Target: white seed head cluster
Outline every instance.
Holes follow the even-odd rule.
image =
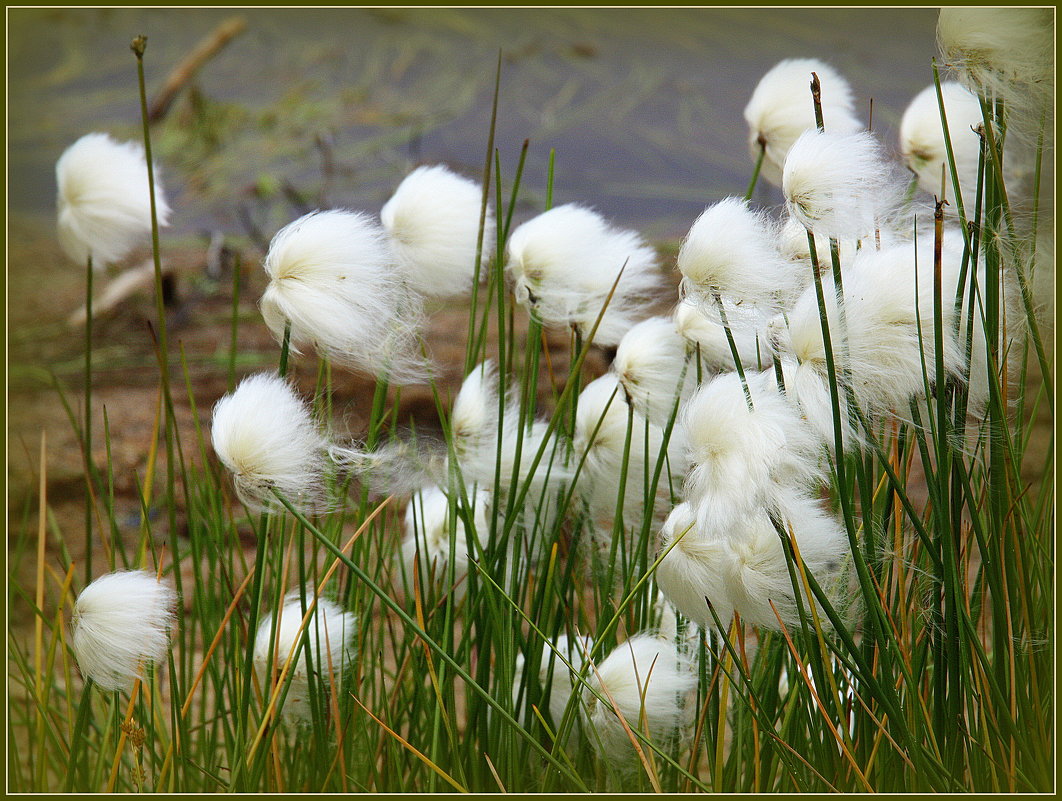
[[[712,372],[735,370],[735,361],[717,305],[714,301],[704,301],[687,296],[677,304],[674,314],[676,328],[689,343],[692,349],[699,353],[703,366]],[[745,304],[738,304],[726,297],[721,298],[732,338],[741,364],[745,369],[762,369],[769,365],[771,357],[764,335],[767,317],[759,308]],[[695,360],[690,369],[695,370]]]
[[[315,594],[311,586],[305,592],[308,617],[304,625],[303,603],[298,589],[285,596],[275,627],[272,614],[266,614],[259,623],[254,643],[254,662],[270,690],[274,685],[270,678],[278,679],[289,661],[290,684],[281,713],[282,719],[289,724],[308,725],[312,720],[311,673],[316,692],[327,696],[341,688],[343,677],[354,655],[357,618],[333,602],[319,597],[311,610]]]
[[[309,409],[287,381],[274,374],[264,373],[250,376],[242,381],[234,392],[221,398],[213,409],[212,444],[218,458],[232,474],[239,497],[251,510],[275,509],[280,503],[273,491],[277,491],[294,505],[308,511],[321,510],[328,506],[325,482],[329,441],[318,428]]]
[[[407,581],[412,588],[416,570],[424,587],[434,583],[449,587],[451,580],[459,595],[463,596],[465,589],[464,579],[468,571],[470,533],[479,540],[487,535],[489,528],[487,516],[490,506],[490,494],[482,490],[472,493],[469,498],[472,509],[467,511],[459,500],[454,501],[440,488],[432,486],[422,489],[413,495],[406,509],[405,518],[405,534],[400,553],[402,568]],[[470,514],[472,523],[471,533],[465,520]]]
[[[593,747],[608,759],[621,762],[634,758],[636,751],[622,719],[630,729],[640,732],[659,744],[667,744],[682,734],[689,721],[689,697],[697,682],[693,661],[678,651],[675,645],[650,633],[638,633],[616,646],[600,664],[592,668],[582,694],[583,710],[589,724],[589,738]]]
[[[509,237],[507,269],[512,281],[517,302],[527,307],[548,326],[574,326],[587,338],[600,314],[605,310],[593,341],[600,345],[615,345],[636,321],[646,316],[646,306],[661,293],[663,281],[655,252],[637,233],[613,227],[593,210],[574,204],[567,204],[542,213],[516,228]],[[615,293],[609,298],[615,284]]]
[[[99,577],[84,589],[75,602],[72,623],[71,646],[82,674],[106,690],[129,690],[136,678],[143,675],[143,668],[151,663],[164,662],[169,646],[169,631],[175,620],[176,593],[170,584],[159,580],[152,571],[120,571]]]
[[[846,134],[812,130],[801,135],[789,150],[783,169],[782,188],[790,214],[810,230],[827,237],[856,239],[873,236],[875,230],[893,216],[902,197],[902,185],[895,167],[885,159],[883,148],[873,134],[866,132]]]
[[[637,412],[656,425],[662,427],[666,426],[677,403],[685,399],[696,385],[696,366],[687,362],[688,343],[678,331],[673,320],[666,317],[653,317],[636,324],[624,336],[618,345],[612,368],[622,386],[627,398]]]
[[[151,238],[151,202],[147,166],[143,147],[133,142],[118,142],[105,133],[90,133],[82,137],[65,150],[56,164],[58,227],[59,242],[67,256],[83,265],[91,254],[94,268],[103,268],[106,264],[121,261],[138,245]],[[157,221],[160,226],[167,225],[170,212],[157,170],[155,174],[155,200]]]
[[[280,342],[290,321],[290,347],[296,353],[310,346],[334,363],[366,375],[384,377],[399,384],[424,380],[428,368],[418,351],[417,337],[422,317],[422,301],[398,263],[383,230],[367,215],[343,210],[311,212],[281,229],[274,237],[263,265],[270,280],[260,302],[264,321]]]
[[[831,66],[817,59],[786,59],[777,64],[761,78],[744,111],[745,119],[749,127],[749,150],[754,161],[758,157],[762,141],[766,148],[761,175],[775,186],[781,186],[783,165],[789,150],[801,134],[817,127],[811,90],[812,72],[817,75],[820,83],[821,103],[825,129],[839,133],[852,133],[863,130],[864,126],[855,116],[852,93],[847,81]]]
[[[625,399],[623,389],[614,373],[606,373],[586,386],[579,396],[574,435],[574,458],[576,463],[585,456],[578,482],[580,494],[594,518],[611,520],[618,513],[619,491],[623,489],[623,511],[627,527],[642,518],[651,503],[657,514],[665,513],[672,487],[677,487],[685,470],[685,451],[680,431],[675,426],[665,448],[665,431],[631,409]],[[660,477],[654,493],[646,498],[646,484],[657,471],[661,459]],[[626,483],[620,481],[626,463]]]
[[[791,293],[795,273],[781,257],[776,246],[776,235],[766,213],[753,211],[744,200],[736,198],[727,198],[712,205],[697,218],[681,245],[677,261],[687,290],[709,300],[716,293],[727,296],[737,302],[772,307]]]
[[[942,119],[935,85],[931,85],[916,95],[905,111],[900,126],[900,144],[902,157],[907,167],[917,175],[920,189],[938,197],[954,198],[954,190],[950,172]],[[957,82],[949,81],[941,83],[941,90],[957,175],[964,198],[972,198],[977,186],[977,174],[981,139],[975,129],[983,126],[983,118],[978,98]]]
[[[471,293],[475,277],[476,257],[483,200],[481,187],[475,182],[456,174],[443,165],[419,167],[405,178],[381,210],[380,217],[396,253],[408,272],[412,285],[427,296],[442,298],[460,297]],[[495,228],[494,216],[488,203],[483,230],[481,276],[486,275],[486,265],[494,248]]]
[[[991,100],[1001,98],[1010,108],[1013,122],[1007,127],[1012,135],[1017,127],[1027,135],[1026,124],[1038,125],[1041,108],[1050,111],[1054,85],[1054,10],[1049,7],[1028,8],[1014,7],[949,7],[940,9],[937,27],[937,42],[943,60],[969,89]],[[1022,124],[1014,126],[1014,114]]]

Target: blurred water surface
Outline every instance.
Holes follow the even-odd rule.
[[[146,68],[149,99],[175,65],[218,24],[235,13],[247,18],[248,29],[208,63],[155,131],[156,153],[175,207],[173,235],[209,229],[243,234],[249,215],[267,236],[304,206],[341,205],[376,212],[405,173],[417,162],[444,162],[471,176],[483,170],[497,58],[503,55],[496,141],[506,185],[512,179],[522,142],[530,139],[522,217],[541,209],[549,150],[556,149],[556,202],[581,201],[653,238],[679,237],[708,202],[744,191],[751,169],[742,110],[760,76],[781,58],[816,56],[829,61],[849,79],[865,115],[873,98],[873,126],[895,150],[895,127],[909,99],[931,81],[936,9],[901,8],[627,9],[88,9],[9,9],[9,202],[12,213],[43,216],[54,213],[54,161],[66,146],[87,131],[104,130],[121,137],[138,137],[139,111],[131,37],[148,35]],[[768,205],[779,202],[778,190],[762,185],[756,199]]]

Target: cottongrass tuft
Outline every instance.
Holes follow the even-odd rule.
[[[659,746],[666,746],[682,735],[689,721],[689,696],[697,681],[693,662],[676,648],[675,644],[648,633],[638,633],[621,643],[597,666],[591,669],[588,679],[589,688],[583,688],[582,700],[592,746],[610,761],[623,762],[633,759],[636,753],[630,736],[620,720],[620,714],[630,728],[647,736]]]
[[[654,249],[635,232],[613,227],[595,211],[575,204],[566,204],[542,213],[516,228],[509,237],[507,270],[513,282],[516,301],[527,307],[547,326],[574,326],[585,338],[608,303],[594,338],[594,343],[605,346],[615,345],[637,321],[647,316],[646,306],[663,293],[663,278]],[[614,284],[617,290],[609,301]]]
[[[696,220],[682,243],[677,260],[678,267],[684,277],[684,289],[709,300],[716,294],[726,295],[737,302],[772,308],[792,293],[796,279],[790,265],[781,258],[775,243],[775,233],[766,213],[752,210],[746,201],[731,196],[708,207]]]
[[[411,498],[405,513],[405,534],[400,553],[403,574],[412,588],[416,569],[423,585],[428,586],[432,580],[443,584],[450,580],[451,548],[452,549],[453,581],[459,597],[463,597],[465,590],[464,578],[468,572],[470,533],[478,539],[489,532],[488,514],[491,498],[488,492],[480,490],[470,494],[472,525],[471,531],[466,523],[462,505],[458,502],[451,526],[451,500],[443,490],[434,486],[423,488]]]
[[[95,268],[102,269],[106,264],[121,261],[140,243],[150,238],[152,227],[148,171],[143,147],[135,142],[118,142],[105,133],[90,133],[82,137],[65,150],[56,165],[59,242],[66,255],[76,262],[85,263],[91,254]],[[166,226],[170,212],[157,171],[155,175],[155,202],[158,225]]]
[[[168,631],[175,621],[176,592],[170,584],[159,580],[152,571],[120,571],[101,576],[86,587],[76,600],[73,613],[71,646],[82,674],[106,690],[128,690],[147,664],[164,661],[169,647]]]
[[[917,94],[904,112],[899,131],[901,153],[906,166],[917,175],[919,185],[922,190],[936,196],[954,197],[941,115],[935,86],[931,85]],[[956,81],[941,82],[941,90],[959,184],[965,198],[972,200],[977,187],[977,176],[981,139],[975,130],[984,124],[978,98]],[[942,196],[942,175],[944,192]]]
[[[215,452],[233,477],[238,496],[251,510],[260,511],[275,508],[279,503],[273,493],[274,489],[296,506],[309,511],[323,510],[328,506],[325,482],[328,462],[329,441],[318,428],[309,409],[287,381],[275,374],[262,373],[246,377],[232,393],[219,400],[213,409],[212,442]]]
[[[357,617],[351,612],[346,612],[334,602],[318,597],[315,608],[310,609],[314,596],[312,587],[306,589],[306,604],[310,617],[303,627],[304,613],[299,589],[292,591],[285,597],[274,632],[273,615],[269,612],[260,621],[254,642],[254,660],[256,668],[265,677],[267,688],[272,688],[270,676],[279,678],[279,673],[294,655],[304,634],[308,641],[299,649],[299,656],[289,669],[290,683],[281,713],[282,719],[289,724],[308,725],[313,721],[310,675],[312,669],[317,693],[330,695],[333,687],[338,691],[354,654]],[[270,650],[271,637],[274,648]]]
[[[714,302],[706,302],[687,296],[677,304],[673,314],[677,331],[689,342],[692,350],[699,353],[703,367],[714,372],[730,371],[735,368],[734,358],[718,308]],[[770,363],[771,355],[764,334],[768,316],[757,307],[737,303],[725,297],[721,298],[732,338],[742,366],[747,369],[762,369]],[[689,369],[695,374],[696,360]]]
[[[790,149],[783,168],[782,188],[790,214],[815,233],[839,239],[857,239],[870,236],[895,214],[902,198],[902,185],[895,168],[885,157],[882,146],[872,133],[864,132],[847,134],[813,130],[801,135]]]
[[[673,320],[667,317],[653,317],[636,324],[624,336],[618,346],[611,369],[616,375],[629,401],[639,413],[657,426],[665,427],[677,402],[684,401],[696,386],[696,368],[687,361],[688,343],[678,331]]]
[[[473,288],[482,203],[482,189],[477,183],[458,175],[442,165],[420,166],[403,180],[381,211],[380,218],[397,254],[409,273],[411,282],[419,291],[430,297],[450,298],[468,295]],[[488,203],[485,220],[482,251],[485,264],[494,248],[495,220]]]
[[[537,682],[545,695],[545,702],[542,706],[548,707],[553,723],[559,726],[573,693],[577,678],[589,660],[589,654],[594,644],[593,638],[586,636],[571,638],[563,634],[552,641],[552,647],[548,643],[543,645]],[[515,708],[519,709],[521,704],[529,703],[527,686],[524,681],[525,661],[523,653],[518,653],[514,661],[514,676],[513,699]],[[558,653],[574,668],[575,673],[567,666]],[[589,672],[583,674],[586,679],[594,672],[591,667]]]
[[[425,380],[429,367],[419,352],[418,335],[422,319],[422,300],[410,285],[406,272],[400,267],[383,231],[368,215],[344,210],[314,211],[285,226],[274,236],[263,265],[270,281],[260,301],[263,318],[277,340],[282,341],[286,327],[290,321],[290,348],[296,353],[309,346],[334,363],[354,371],[398,383],[412,383]]]
[[[754,162],[758,157],[762,140],[766,147],[761,175],[776,187],[782,183],[782,168],[789,150],[800,135],[816,127],[813,101],[810,88],[813,71],[820,80],[822,110],[825,128],[836,133],[854,133],[865,128],[855,116],[852,93],[847,81],[831,66],[817,59],[787,59],[780,62],[761,78],[744,111],[745,119],[749,127],[749,150]]]

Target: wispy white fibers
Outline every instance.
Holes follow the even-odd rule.
[[[404,384],[424,379],[428,368],[418,351],[417,335],[422,317],[421,298],[411,287],[406,273],[398,263],[384,232],[368,215],[342,210],[311,212],[281,229],[274,237],[263,265],[271,280],[260,301],[263,318],[278,341],[283,339],[286,323],[291,322],[290,345],[295,353],[310,346],[334,363],[362,373]]]
[[[588,635],[572,639],[562,633],[551,644],[543,643],[538,677],[538,688],[546,697],[534,704],[540,708],[548,707],[554,725],[559,726],[573,692],[574,685],[587,660],[594,643]],[[515,707],[531,702],[528,684],[524,682],[525,660],[523,653],[518,653],[515,659],[513,697]],[[583,676],[588,679],[592,672],[592,668]],[[565,664],[564,659],[574,668],[574,672]]]
[[[147,664],[164,661],[169,645],[168,632],[175,619],[176,593],[169,583],[158,580],[152,571],[123,571],[104,575],[94,581],[83,590],[74,605],[71,645],[82,673],[106,690],[128,690]]]
[[[246,377],[232,393],[220,399],[213,409],[212,436],[213,448],[221,461],[231,473],[240,499],[253,510],[274,508],[280,504],[273,494],[274,489],[294,505],[310,511],[327,507],[325,479],[329,441],[318,428],[309,409],[289,383],[275,374],[262,373]]]
[[[614,346],[634,323],[647,316],[646,305],[663,292],[663,279],[654,250],[635,232],[613,227],[593,210],[574,204],[567,204],[547,211],[517,227],[509,237],[507,269],[513,282],[516,301],[526,306],[548,326],[575,326],[586,337],[608,300],[608,305],[594,338],[594,343]],[[612,299],[607,299],[622,270],[622,274]]]
[[[548,425],[545,421],[535,421],[521,433],[520,405],[511,398],[506,399],[500,430],[501,443],[499,448],[499,415],[498,376],[493,362],[488,360],[477,366],[466,378],[452,407],[450,425],[454,453],[466,485],[476,484],[482,488],[493,489],[497,478],[502,488],[511,487],[514,473],[518,482],[530,481],[532,489],[527,498],[529,503],[537,504],[539,492],[548,485],[556,488],[570,476],[562,462],[560,448],[555,446],[554,438],[547,444],[533,475],[531,469],[535,458],[546,437]]]
[[[1040,109],[1046,107],[1049,112],[1054,83],[1054,11],[1051,7],[1029,8],[1001,7],[955,7],[941,9],[937,26],[937,42],[945,64],[953,69],[967,87],[990,100],[999,97],[1024,120],[1038,125]]]
[[[761,140],[766,146],[761,175],[777,187],[781,184],[783,164],[790,147],[802,133],[817,126],[810,87],[813,72],[819,77],[821,91],[821,101],[825,129],[840,133],[851,133],[862,130],[864,126],[855,115],[851,90],[846,80],[829,65],[816,59],[788,59],[780,62],[762,77],[743,113],[749,128],[749,150],[754,160],[759,156]]]
[[[56,164],[58,225],[59,242],[64,251],[72,260],[84,264],[91,254],[95,268],[122,260],[140,243],[151,237],[151,193],[149,189],[147,164],[142,146],[133,142],[118,142],[105,133],[91,133],[82,137],[64,151]],[[156,214],[159,226],[167,225],[170,211],[156,170],[154,175]]]
[[[702,385],[682,409],[682,431],[687,444],[690,467],[683,495],[695,505],[699,516],[724,529],[737,523],[758,507],[772,502],[783,488],[792,486],[809,487],[822,478],[821,451],[819,443],[798,412],[777,390],[770,372],[747,377],[754,408],[750,409],[737,373],[721,374]]]
[[[894,166],[885,157],[882,147],[873,134],[867,132],[844,134],[812,130],[802,134],[790,149],[783,168],[782,187],[790,214],[815,233],[838,239],[872,237],[876,227],[883,225],[894,213],[902,198],[902,183]]]
[[[903,114],[899,133],[901,153],[905,164],[917,175],[920,189],[935,196],[953,198],[954,194],[948,159],[941,115],[935,86],[931,85],[915,96]],[[959,184],[965,198],[972,200],[977,187],[977,174],[981,139],[975,130],[984,124],[978,99],[958,82],[941,82],[941,90]],[[942,175],[944,192],[942,196]]]
[[[800,221],[787,215],[787,219],[778,231],[778,247],[782,257],[792,264],[798,265],[795,269],[796,284],[802,292],[812,282],[812,276],[810,269],[812,265],[808,231]],[[827,268],[832,264],[829,237],[819,234],[814,235],[816,254],[820,269]],[[857,249],[857,241],[850,239],[838,240],[840,261],[843,267],[851,260]],[[883,243],[890,241],[892,235],[886,230],[881,230],[878,235],[868,236],[864,241],[866,247],[876,247],[879,240]]]
[[[735,369],[734,359],[718,309],[714,301],[703,301],[687,296],[677,304],[674,314],[676,328],[695,350],[698,345],[703,366],[713,371],[731,371]],[[763,335],[766,318],[765,314],[756,307],[737,303],[724,297],[722,301],[730,331],[742,365],[745,369],[762,369],[770,363],[771,355]],[[688,368],[695,373],[696,361]]]
[[[676,405],[690,394],[696,385],[697,377],[696,365],[687,363],[688,342],[677,330],[674,321],[666,317],[653,317],[636,324],[624,336],[617,349],[612,368],[635,410],[657,426],[666,427]]]
[[[609,372],[587,385],[579,395],[574,436],[574,460],[576,465],[585,456],[578,482],[580,493],[595,519],[611,521],[617,513],[619,490],[623,487],[623,511],[627,526],[641,520],[647,503],[655,498],[655,512],[659,515],[667,503],[673,485],[677,485],[685,470],[685,455],[681,434],[676,425],[664,449],[664,430],[648,421],[629,406],[616,376]],[[646,498],[647,483],[651,481],[661,458],[666,460],[653,496]],[[621,482],[626,455],[626,484]]]
[[[624,761],[636,757],[632,740],[641,743],[635,735],[629,734],[621,721],[620,715],[630,729],[640,732],[662,746],[680,736],[689,721],[689,695],[696,685],[697,680],[693,662],[677,650],[675,644],[648,633],[639,633],[620,644],[597,666],[592,669],[582,693],[583,710],[588,723],[588,736],[595,749],[611,760]]]
[[[906,414],[910,401],[925,396],[924,372],[933,382],[936,371],[935,366],[932,241],[925,241],[917,248],[909,242],[878,250],[861,249],[843,274],[846,327],[840,326],[832,275],[823,279],[823,290],[835,356],[850,373],[853,391],[860,408],[870,415]],[[776,341],[784,351],[804,364],[813,364],[825,379],[827,369],[819,309],[814,287],[807,289],[788,314],[788,328],[775,324]],[[954,378],[961,373],[962,355],[955,333],[954,297],[963,248],[958,236],[944,250],[943,268],[946,278],[943,282],[944,366],[946,373]]]
[[[661,550],[665,555],[656,571],[658,586],[684,615],[704,627],[717,626],[708,604],[709,599],[722,626],[727,628],[735,610],[751,625],[779,629],[778,616],[788,626],[799,622],[799,610],[783,545],[770,515],[774,514],[780,525],[792,536],[805,566],[837,605],[849,547],[845,532],[836,519],[824,509],[822,500],[802,490],[786,487],[777,492],[770,507],[756,508],[732,522],[725,523],[690,504],[677,506],[663,528]],[[810,608],[810,599],[800,596],[805,611]]]
[[[299,589],[286,595],[273,635],[272,613],[265,615],[259,624],[254,643],[255,668],[262,673],[267,688],[273,688],[268,676],[280,677],[280,673],[299,649],[298,657],[287,671],[291,679],[281,714],[286,723],[309,724],[312,720],[310,676],[312,671],[316,692],[326,695],[340,690],[344,674],[354,654],[357,617],[329,600],[320,597],[311,611],[314,594],[312,586],[306,589],[306,606],[310,616],[303,626],[304,613]],[[269,650],[272,636],[274,649]],[[305,634],[306,642],[300,646]]]
[[[469,529],[465,521],[466,514],[460,501],[454,504],[454,518],[451,526],[451,502],[446,493],[438,487],[426,487],[413,495],[406,509],[405,518],[405,535],[401,549],[401,562],[406,579],[412,587],[415,567],[419,572],[420,580],[425,587],[433,580],[446,586],[450,580],[451,548],[453,580],[459,595],[463,596],[465,587],[464,578],[468,571],[469,555]],[[490,494],[482,490],[470,494],[473,535],[478,538],[486,535],[489,530],[487,515],[490,503]]]
[[[731,197],[720,201],[707,208],[696,220],[682,243],[677,259],[677,265],[684,278],[683,285],[686,291],[710,300],[718,293],[736,301],[770,308],[789,298],[796,278],[790,265],[781,258],[776,246],[775,233],[766,213],[753,211],[744,200]]]
[[[475,279],[476,256],[482,206],[482,189],[477,183],[454,173],[442,165],[419,167],[407,176],[381,210],[380,218],[397,254],[409,272],[411,283],[425,295],[443,298],[463,296],[470,293]],[[494,248],[495,230],[494,216],[488,203],[484,226],[481,275],[486,275],[486,265]]]

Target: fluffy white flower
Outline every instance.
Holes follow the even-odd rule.
[[[682,243],[677,259],[678,267],[684,277],[684,288],[709,300],[717,293],[728,296],[736,302],[771,307],[790,294],[795,280],[795,271],[781,257],[775,245],[775,235],[767,214],[751,210],[745,201],[731,197],[720,201],[706,209],[696,220]]]
[[[798,411],[822,446],[835,456],[836,440],[833,411],[828,378],[819,365],[809,362],[798,363],[790,354],[779,359],[787,399]],[[864,448],[866,444],[865,433],[858,417],[850,413],[843,394],[843,388],[839,386],[842,442],[842,447],[845,453]],[[785,325],[784,321],[780,315],[771,325],[779,332],[784,339]]]
[[[930,85],[915,97],[904,112],[900,128],[900,146],[904,162],[917,176],[921,190],[941,197],[942,179],[944,175],[944,197],[954,197],[943,128],[935,86]],[[980,138],[975,130],[984,123],[978,98],[957,82],[942,82],[941,90],[960,188],[964,197],[972,200],[977,187],[977,175],[980,147]]]
[[[553,640],[552,647],[548,644],[543,644],[537,683],[539,690],[546,696],[545,703],[539,702],[535,705],[541,707],[547,706],[554,725],[559,726],[572,695],[574,686],[594,644],[593,639],[587,636],[570,639],[563,634]],[[530,702],[528,684],[524,682],[525,660],[523,653],[517,653],[514,665],[515,680],[513,690],[514,707],[520,708],[521,703],[526,704]],[[574,673],[557,654],[562,655],[574,669]],[[587,680],[592,674],[592,667],[584,676]]]
[[[482,189],[477,183],[454,173],[442,165],[419,167],[407,176],[381,210],[381,223],[390,236],[395,250],[410,273],[412,284],[425,295],[443,298],[463,296],[471,292],[475,276],[476,255],[482,205]],[[488,204],[484,226],[481,275],[485,275],[495,237],[494,217]]]
[[[687,403],[682,412],[682,426],[691,468],[687,476],[684,494],[702,516],[707,515],[722,529],[736,524],[755,509],[774,502],[780,491],[792,486],[810,487],[823,478],[820,443],[792,404],[778,392],[772,372],[746,376],[754,407],[750,410],[739,376],[735,373],[722,374],[703,384]]]
[[[677,425],[664,449],[664,430],[632,410],[625,400],[623,391],[615,374],[607,373],[587,385],[579,395],[574,436],[574,458],[576,463],[585,456],[578,482],[581,494],[594,518],[612,520],[616,514],[625,454],[627,466],[623,505],[626,526],[640,522],[646,505],[655,501],[655,513],[660,514],[685,471],[685,448]],[[661,459],[665,460],[653,497],[646,498],[646,483],[651,481]]]
[[[329,600],[318,598],[316,606],[309,610],[314,598],[313,587],[306,589],[306,603],[310,618],[303,626],[304,614],[299,590],[294,590],[286,596],[273,634],[272,613],[265,615],[259,624],[254,643],[255,668],[266,677],[267,688],[271,687],[270,676],[279,678],[279,673],[293,657],[304,635],[308,638],[299,651],[299,656],[289,669],[291,681],[281,714],[285,722],[308,725],[312,720],[310,677],[312,671],[316,692],[327,695],[334,687],[339,690],[345,672],[353,656],[357,617]],[[270,651],[271,636],[274,647]]]
[[[650,634],[640,633],[619,644],[588,676],[589,688],[583,687],[582,699],[592,745],[611,760],[622,761],[632,758],[635,752],[629,735],[617,715],[617,709],[630,728],[640,732],[662,746],[681,734],[688,721],[688,696],[696,685],[696,675],[692,661],[679,653],[674,644]]]
[[[1054,11],[1051,7],[1029,8],[1001,7],[950,7],[941,9],[937,26],[937,42],[945,63],[954,70],[967,87],[990,99],[999,96],[1022,116],[1035,117],[1029,121],[1038,124],[1039,110],[1045,103],[1049,111],[1054,84]]]
[[[168,583],[158,580],[152,571],[122,571],[101,576],[86,587],[75,602],[72,622],[73,626],[71,645],[82,673],[106,690],[129,690],[145,664],[164,661],[168,650],[168,631],[175,619],[176,592]]]
[[[778,236],[778,247],[781,254],[788,262],[801,264],[795,271],[798,289],[802,291],[811,284],[812,276],[810,270],[812,265],[808,229],[797,219],[787,215],[786,222],[781,226]],[[829,237],[815,233],[814,237],[817,261],[821,270],[829,269],[832,264]],[[858,241],[850,239],[838,240],[840,260],[842,267],[850,262],[857,250]],[[864,246],[873,247],[877,245],[874,235],[864,239]],[[882,241],[888,241],[890,235],[882,230]],[[789,301],[795,301],[797,297],[792,297]]]
[[[823,292],[837,366],[849,369],[855,397],[861,408],[871,415],[905,414],[911,400],[925,396],[924,368],[931,381],[935,376],[932,242],[921,242],[917,248],[909,242],[880,250],[862,249],[843,272],[844,303],[846,326],[841,326],[832,275],[823,279]],[[815,364],[824,378],[826,374],[825,352],[817,297],[811,286],[789,312],[787,328],[775,325],[775,341],[802,363]],[[955,319],[954,300],[962,253],[960,241],[945,245],[942,269],[945,372],[954,377],[961,373],[962,353],[954,333]]]
[[[366,215],[343,210],[311,212],[281,229],[274,237],[263,265],[271,280],[259,302],[264,320],[278,341],[282,340],[287,322],[291,323],[290,346],[295,353],[308,346],[316,348],[321,355],[346,368],[399,383],[422,381],[427,367],[417,351],[417,336],[422,316],[421,297],[410,288],[405,271],[399,268],[383,230]]]
[[[894,214],[902,196],[902,185],[893,167],[885,158],[882,147],[873,134],[866,132],[847,134],[813,130],[800,136],[789,151],[783,167],[782,187],[790,213],[810,230],[828,237],[857,239],[871,235]]]
[[[547,326],[576,326],[584,336],[588,336],[622,270],[622,275],[594,337],[594,343],[601,345],[615,345],[633,324],[644,317],[646,304],[662,292],[663,280],[654,250],[635,232],[611,227],[596,211],[569,203],[545,212],[517,227],[509,237],[507,270],[513,282],[517,302],[530,308]]]
[[[703,627],[715,627],[715,620],[705,599],[709,599],[722,626],[728,626],[735,610],[750,624],[771,629],[779,629],[775,608],[786,625],[799,623],[799,611],[784,550],[767,508],[755,509],[735,521],[723,523],[686,503],[675,509],[663,528],[661,548],[667,552],[656,571],[658,585],[680,612]],[[797,490],[786,488],[776,495],[772,513],[793,538],[806,568],[833,598],[838,598],[849,544],[839,523],[822,508],[822,501]],[[806,611],[811,604],[804,594],[800,597]]]
[[[213,409],[212,444],[220,460],[232,474],[239,498],[253,510],[274,508],[280,503],[271,492],[275,489],[294,505],[311,511],[326,506],[325,478],[329,441],[319,430],[308,408],[287,381],[274,374],[262,373],[246,377],[232,393],[219,400]]]
[[[425,487],[411,498],[405,512],[405,536],[401,549],[401,561],[406,580],[412,585],[415,567],[419,572],[420,580],[426,587],[433,579],[445,586],[450,580],[451,546],[453,549],[453,581],[459,596],[463,596],[469,561],[468,527],[463,516],[461,503],[456,501],[454,523],[451,527],[451,500],[439,487]],[[482,490],[471,494],[469,500],[472,505],[473,536],[480,538],[490,531],[487,516],[490,504],[490,494]]]
[[[703,302],[687,296],[675,308],[674,316],[676,328],[696,351],[698,344],[702,365],[712,371],[731,371],[735,368],[734,359],[718,309],[715,302]],[[760,369],[768,365],[772,357],[762,333],[768,318],[758,307],[738,304],[724,297],[722,301],[733,340],[743,367],[747,369]],[[689,369],[695,372],[695,360]]]
[[[819,77],[822,109],[825,129],[838,133],[852,133],[862,130],[864,126],[855,116],[851,90],[846,80],[829,65],[816,59],[788,59],[780,62],[762,77],[743,113],[749,128],[749,150],[754,160],[758,157],[762,141],[766,144],[765,156],[761,172],[764,178],[777,186],[781,185],[783,163],[790,148],[801,134],[816,127],[814,108],[810,87],[813,72]]]
[[[546,438],[548,423],[535,420],[521,435],[520,405],[512,398],[506,399],[501,426],[501,443],[499,448],[499,412],[498,379],[494,363],[488,360],[476,367],[466,378],[454,402],[451,414],[451,437],[456,458],[466,484],[491,489],[495,487],[496,475],[500,480],[500,488],[511,488],[514,474],[518,483],[531,482],[532,489],[528,494],[528,503],[536,504],[544,487],[557,487],[569,478],[570,474],[563,464],[563,454],[554,437],[550,439],[533,474],[531,470],[534,459]],[[520,445],[519,464],[517,468],[517,441]]]
[[[653,317],[636,324],[624,336],[618,346],[612,367],[635,410],[657,426],[665,427],[676,405],[692,392],[696,384],[696,366],[687,362],[688,341],[677,331],[673,320],[665,317]]]
[[[74,261],[85,263],[91,254],[96,269],[121,260],[151,235],[151,196],[143,146],[132,142],[118,142],[105,133],[91,133],[82,137],[64,151],[56,164],[58,221],[58,237],[64,252]],[[155,193],[156,215],[160,226],[166,226],[170,212],[156,169],[155,174]]]

